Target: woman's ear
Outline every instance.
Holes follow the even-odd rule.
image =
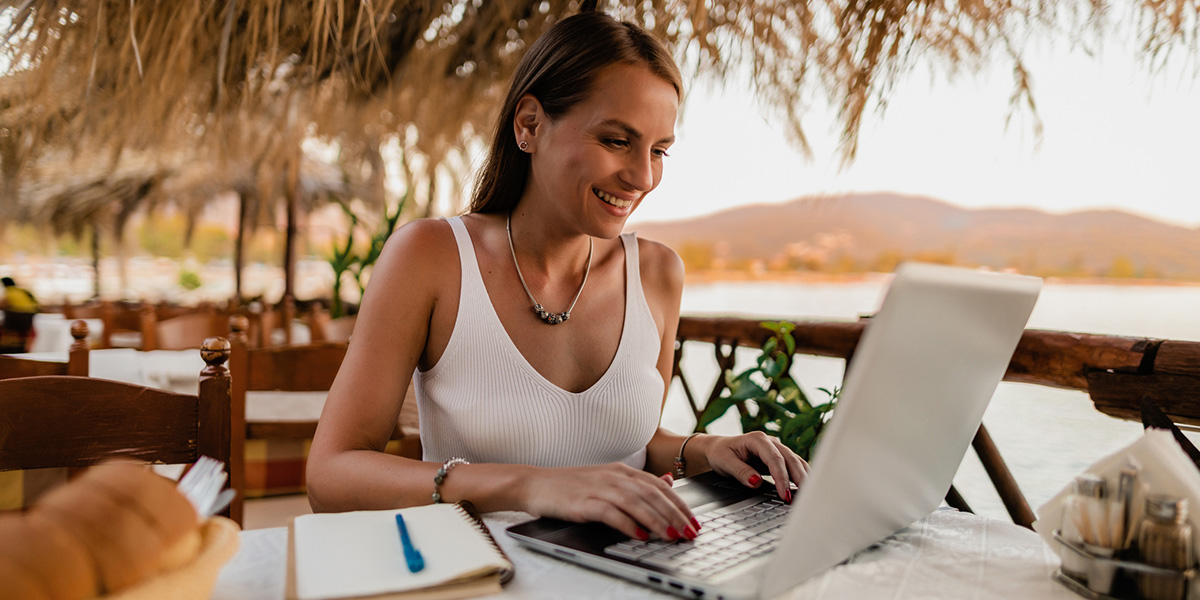
[[[530,94],[525,94],[518,102],[515,113],[513,125],[514,129],[515,142],[523,151],[532,153],[536,147],[538,134],[545,129],[541,126],[545,123],[546,117],[543,108],[537,98]]]

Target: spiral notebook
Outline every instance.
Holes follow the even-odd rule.
[[[286,597],[290,600],[339,600],[360,599],[449,600],[497,593],[513,574],[513,566],[496,543],[469,501],[452,504],[439,504],[394,510],[315,514],[296,517],[289,527]],[[395,521],[397,512],[403,515],[413,542],[424,556],[425,568],[416,573],[408,571]]]

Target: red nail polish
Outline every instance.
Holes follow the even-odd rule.
[[[695,529],[695,530],[699,531],[701,529],[701,525],[700,524],[695,517],[690,517],[690,522]]]
[[[690,525],[684,528],[684,536],[689,540],[694,540],[698,535],[695,529]]]
[[[759,475],[755,474],[750,477],[748,481],[749,485],[753,487],[757,487],[761,483],[762,479]]]
[[[635,528],[635,536],[638,540],[643,541],[648,541],[649,537],[648,532],[644,530],[640,527]]]
[[[791,490],[789,489],[788,488],[785,492],[785,500],[789,503],[791,503],[793,499],[793,494]]]
[[[673,527],[668,527],[667,532],[667,536],[670,541],[678,540],[680,536],[677,530]]]

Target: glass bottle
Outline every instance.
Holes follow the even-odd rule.
[[[1085,543],[1096,545],[1096,522],[1099,515],[1099,503],[1105,501],[1107,494],[1107,482],[1102,478],[1088,473],[1076,477],[1073,483],[1073,492],[1064,500],[1061,524],[1061,535],[1065,540],[1082,549]],[[1089,564],[1086,558],[1068,550],[1063,553],[1061,567],[1065,574],[1081,582],[1086,582]]]
[[[1138,585],[1141,596],[1149,600],[1178,600],[1184,597],[1187,585],[1181,571],[1190,567],[1193,561],[1192,527],[1187,521],[1188,508],[1186,499],[1163,494],[1152,494],[1145,498],[1145,516],[1138,535],[1140,559],[1147,565],[1180,571],[1179,574],[1141,573],[1138,579]]]

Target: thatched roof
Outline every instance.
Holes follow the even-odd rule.
[[[142,0],[0,0],[7,31],[9,75],[0,79],[0,167],[7,181],[27,175],[31,160],[51,148],[79,147],[147,151],[167,147],[219,161],[235,155],[253,171],[296,164],[301,139],[312,135],[339,143],[346,158],[377,166],[381,140],[398,136],[431,170],[445,163],[469,139],[487,131],[504,85],[526,47],[552,23],[579,10],[578,2],[563,0],[175,0],[167,3]],[[862,118],[875,101],[882,109],[892,84],[920,62],[951,72],[975,69],[990,60],[1009,60],[1014,67],[1013,103],[1034,107],[1029,78],[1020,57],[1025,40],[1038,34],[1092,40],[1119,33],[1139,37],[1150,65],[1174,49],[1196,55],[1200,0],[807,0],[607,0],[598,8],[643,24],[673,45],[686,70],[720,77],[738,65],[749,65],[758,94],[789,126],[795,140],[807,148],[801,120],[809,104],[826,101],[840,109],[844,156],[852,159]]]
[[[96,160],[62,154],[41,158],[18,183],[20,202],[6,205],[8,216],[17,220],[47,225],[57,233],[81,234],[88,226],[99,225],[102,230],[119,234],[130,217],[137,212],[151,212],[168,205],[193,218],[222,191],[237,191],[247,202],[248,227],[253,228],[259,221],[274,222],[272,195],[261,191],[266,184],[243,163],[222,163],[198,162],[181,154],[152,156],[146,153],[125,152],[116,160]],[[327,200],[347,198],[361,193],[336,166],[305,156],[301,158],[297,196],[300,211],[310,211]]]

